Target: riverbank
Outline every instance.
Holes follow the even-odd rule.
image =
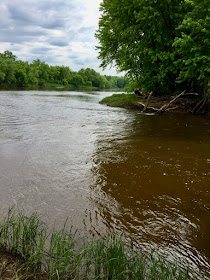
[[[100,104],[105,104],[112,107],[119,107],[129,109],[134,109],[142,111],[144,108],[144,103],[145,105],[148,97],[149,96],[139,96],[135,94],[114,94],[113,96],[107,97],[100,101]],[[197,96],[189,95],[183,95],[172,103],[166,111],[168,112],[183,113],[192,113],[193,110],[198,102]],[[154,113],[158,112],[159,109],[165,105],[170,104],[168,103],[176,97],[174,96],[152,96],[148,107],[146,112],[150,113]],[[209,112],[210,105],[209,103],[203,112],[202,111],[203,114],[207,112]]]
[[[181,268],[176,264],[170,263],[156,254],[146,255],[125,242],[122,237],[118,236],[113,237],[98,237],[93,240],[85,241],[79,245],[77,235],[69,231],[65,227],[59,231],[49,232],[45,223],[43,223],[38,215],[34,214],[28,216],[10,211],[7,217],[0,222],[0,279],[42,279],[76,279],[80,280],[85,279],[118,279],[122,280],[133,279],[152,279],[156,280],[175,279],[183,280],[190,279],[202,279],[192,273],[187,269]]]

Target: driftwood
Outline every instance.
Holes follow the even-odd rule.
[[[141,102],[138,102],[138,104],[142,106],[144,109],[145,105],[145,104]]]
[[[146,103],[143,109],[143,113],[144,112],[146,111],[149,104],[150,103],[153,92],[150,92],[150,93],[146,101]]]
[[[167,111],[174,110],[178,108],[178,106],[174,106],[176,107],[171,107],[166,110]]]
[[[164,112],[170,107],[173,102],[174,104],[174,100],[175,101],[179,98],[184,95],[186,90],[184,91],[180,94],[178,95],[174,98],[167,104],[162,106],[157,113],[158,114],[160,115],[164,113],[162,112]]]
[[[138,102],[138,104],[142,106],[142,112],[151,111],[159,115],[163,114],[166,110],[167,111],[173,110],[178,108],[178,106],[171,107],[172,104],[179,98],[186,95],[198,95],[198,93],[186,93],[186,91],[183,91],[183,92],[174,97],[170,102],[164,105],[160,108],[148,107],[150,106],[148,106],[151,100],[153,92],[150,92],[150,94],[148,96],[145,104],[141,102]],[[196,114],[196,113],[200,112],[205,109],[205,106],[209,98],[209,94],[207,94],[195,107],[192,111],[192,114]]]
[[[152,107],[150,107],[148,106],[151,100],[153,92],[150,92],[150,93],[146,101],[146,104],[139,102],[137,103],[143,107],[143,108],[142,112],[146,112],[146,110],[150,110],[155,111],[156,114],[161,114],[166,111],[174,109],[178,108],[177,107],[169,108],[173,102],[177,100],[180,97],[185,94],[185,91],[183,91],[183,92],[174,98],[167,104],[163,105],[160,109]]]
[[[147,108],[155,111],[159,111],[159,109],[154,107],[149,107]]]
[[[148,105],[147,110],[158,111],[159,111],[159,109],[154,107],[149,107]],[[138,104],[142,106],[143,110],[145,108],[145,104],[141,102],[138,102]],[[142,112],[146,112],[144,111],[142,110]]]

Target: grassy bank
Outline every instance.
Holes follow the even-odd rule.
[[[112,94],[114,95],[105,98],[100,101],[100,104],[105,104],[112,107],[133,108],[137,108],[138,110],[139,106],[140,99],[137,95],[133,94]]]
[[[40,219],[36,214],[30,216],[9,212],[8,216],[3,219],[0,224],[0,279],[76,279],[80,280],[85,279],[123,280],[140,279],[145,280],[149,279],[153,280],[160,279],[164,280],[175,279],[181,280],[188,279],[199,279],[190,276],[188,271],[177,267],[176,264],[172,264],[160,257],[155,255],[145,255],[125,243],[121,237],[113,237],[105,238],[99,237],[91,241],[86,241],[82,244],[78,245],[77,238],[74,234],[63,229],[59,231],[48,232],[46,225]]]

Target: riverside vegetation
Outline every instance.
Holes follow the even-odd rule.
[[[185,89],[187,93],[197,93],[200,100],[195,108],[194,113],[200,113],[204,111],[210,95],[209,91],[210,81],[209,76],[210,70],[210,57],[209,53],[210,47],[210,17],[209,19],[210,6],[208,0],[166,0],[162,1],[148,0],[137,1],[129,0],[124,1],[120,0],[103,0],[100,6],[101,16],[99,23],[99,27],[96,33],[96,37],[99,41],[98,47],[99,53],[99,58],[102,60],[101,67],[106,67],[113,64],[117,67],[119,71],[125,71],[129,80],[129,86],[131,91],[137,89],[147,93],[153,92],[156,96],[181,94]]]
[[[124,77],[101,75],[94,70],[89,68],[79,70],[78,72],[72,71],[69,67],[65,66],[50,66],[44,62],[40,61],[39,59],[35,60],[31,63],[18,60],[16,56],[10,51],[5,51],[4,53],[0,53],[0,88],[5,89],[9,89],[15,87],[21,87],[38,88],[36,87],[52,88],[50,89],[56,88],[60,89],[64,88],[68,90],[80,88],[84,88],[115,89],[123,89],[128,82]]]
[[[166,95],[158,96],[154,96],[146,95],[139,96],[135,94],[127,94],[114,94],[111,96],[106,97],[100,101],[100,104],[105,104],[112,107],[119,107],[123,108],[141,110],[139,111],[150,113],[162,114],[164,111],[177,112],[196,114],[206,114],[209,112],[210,104],[209,100],[203,107],[203,99],[201,100],[198,99],[197,95],[192,96],[185,95],[179,96],[182,94],[175,96],[170,96]]]
[[[159,279],[166,280],[202,279],[198,274],[194,274],[187,268],[181,268],[177,265],[166,260],[156,254],[147,255],[140,252],[131,245],[129,245],[119,236],[105,238],[101,237],[96,238],[91,241],[78,242],[77,234],[67,231],[66,226],[60,231],[48,231],[46,225],[36,213],[29,216],[19,213],[10,210],[8,214],[0,223],[0,279],[79,279],[100,279],[108,280],[117,279],[121,280],[142,279],[154,280]]]

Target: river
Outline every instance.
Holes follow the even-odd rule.
[[[28,213],[36,211],[42,214],[44,219],[51,226],[57,227],[62,226],[67,218],[72,227],[83,234],[93,235],[107,232],[120,233],[144,250],[153,249],[179,261],[187,261],[195,268],[199,267],[204,274],[209,275],[210,245],[210,118],[178,114],[166,114],[161,116],[143,115],[136,111],[109,107],[98,104],[102,98],[113,93],[99,92],[91,93],[77,92],[18,91],[0,91],[0,212],[4,213],[9,207],[15,205]]]

